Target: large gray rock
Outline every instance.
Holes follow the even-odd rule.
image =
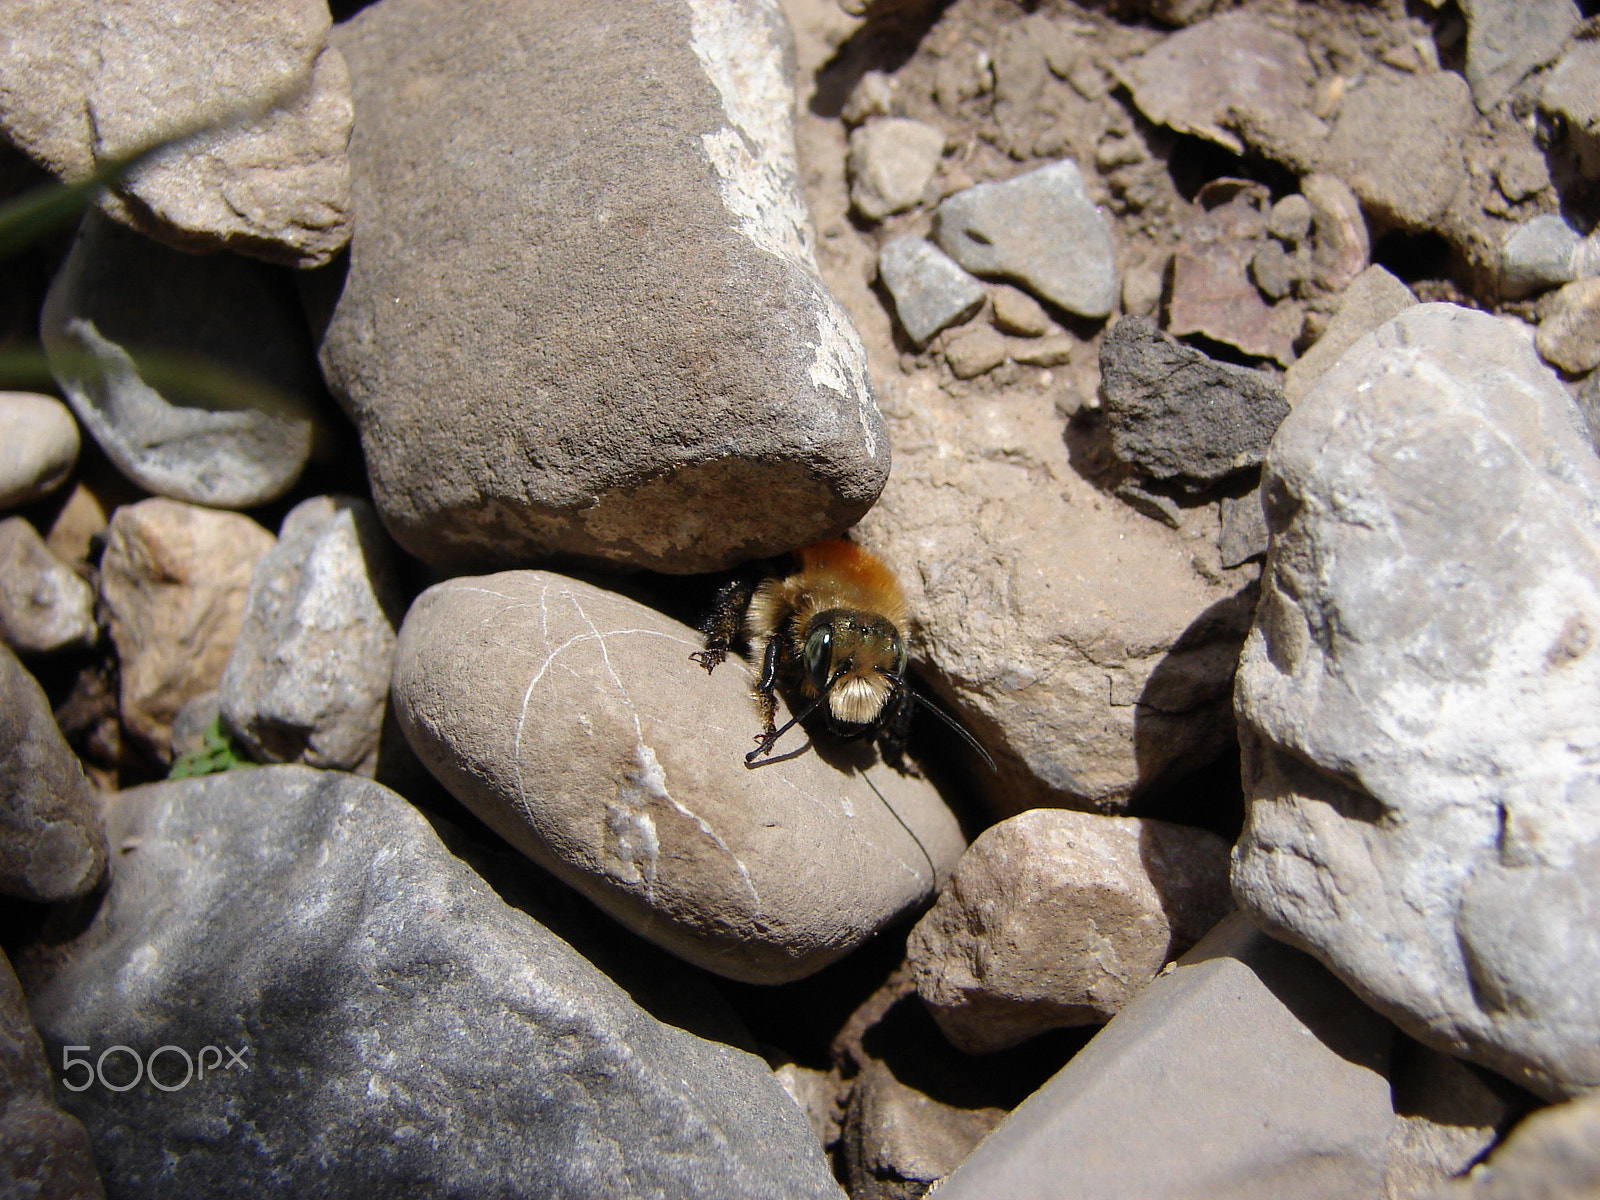
[[[1232,876],[1237,899],[1275,934],[1309,950],[1418,1040],[1490,1067],[1549,1097],[1600,1085],[1600,721],[1589,699],[1600,684],[1600,541],[1600,468],[1576,406],[1521,332],[1489,315],[1437,303],[1410,308],[1348,350],[1285,421],[1274,441],[1263,484],[1273,541],[1255,624],[1242,656],[1236,692],[1249,809]]]
[[[889,469],[889,443],[872,397],[859,336],[819,278],[792,146],[792,90],[787,27],[775,1],[645,0],[605,15],[558,0],[489,0],[441,7],[426,0],[381,0],[334,34],[351,65],[359,120],[352,144],[358,216],[348,271],[321,348],[326,376],[360,427],[376,504],[397,541],[421,559],[453,571],[515,565],[561,552],[595,562],[683,572],[714,570],[835,534],[854,523],[879,494]]]
[[[20,987],[8,960],[0,953],[0,1195],[17,1200],[103,1200],[104,1194],[93,1160],[89,1139],[81,1123],[57,1107],[53,1094],[51,1072]]]
[[[0,127],[10,140],[57,174],[75,182],[150,145],[208,124],[213,127],[143,163],[102,195],[101,206],[114,217],[176,247],[213,250],[223,247],[296,266],[327,263],[349,238],[349,168],[345,153],[352,119],[347,70],[337,51],[326,46],[331,17],[323,0],[270,0],[222,5],[200,0],[106,6],[93,0],[7,5],[5,70],[0,73]]]
[[[41,333],[51,370],[84,427],[123,473],[146,491],[212,507],[243,508],[273,500],[293,486],[310,456],[314,434],[314,398],[322,393],[303,318],[288,287],[269,267],[227,254],[199,256],[172,251],[91,211],[51,285],[41,318]]]
[[[1167,822],[1036,808],[990,827],[964,854],[932,910],[919,921],[908,940],[907,959],[921,998],[952,1043],[973,1054],[1003,1049],[1056,1027],[1107,1022],[1156,976],[1164,965],[1191,947],[1233,907],[1227,880],[1228,846],[1213,833]]]
[[[54,555],[30,523],[20,516],[0,520],[0,638],[21,654],[38,654],[91,644],[97,632],[94,616],[95,593],[90,584]]]
[[[0,645],[0,894],[33,901],[56,901],[82,896],[96,888],[105,873],[107,846],[96,795],[53,718],[45,692],[8,649]]]
[[[110,810],[112,836],[126,851],[101,909],[30,998],[52,1062],[72,1045],[93,1065],[109,1046],[124,1045],[156,1065],[136,1087],[120,1092],[99,1082],[62,1098],[87,1126],[111,1193],[127,1197],[550,1195],[568,1197],[841,1197],[803,1116],[758,1058],[652,1018],[621,988],[452,854],[417,811],[386,789],[348,774],[277,765],[120,792]],[[629,984],[696,1003],[693,983],[659,960]],[[104,1060],[105,1079],[119,1086],[131,1075],[131,1060],[121,1052]],[[205,1075],[176,1088],[205,1045],[219,1048]],[[507,875],[495,882],[523,902],[538,901]]]
[[[274,545],[273,535],[245,515],[212,510],[159,497],[118,508],[110,521],[102,563],[101,591],[119,661],[120,706],[123,725],[161,761],[170,760],[171,723],[187,701],[217,687],[243,623],[243,612],[256,562]]]
[[[1394,1120],[1385,1068],[1394,1029],[1308,958],[1264,936],[1237,915],[1220,925],[1166,974],[1150,985],[1039,1091],[1014,1110],[940,1187],[938,1200],[1097,1200],[1109,1196],[1163,1197],[1172,1200],[1322,1200],[1378,1194],[1387,1136]]]
[[[941,248],[972,274],[1010,280],[1070,313],[1093,318],[1106,317],[1114,308],[1119,288],[1115,251],[1107,222],[1088,196],[1081,172],[1074,161],[1062,159],[1003,182],[978,184],[946,198],[935,212],[935,236]]]
[[[13,507],[47,494],[64,482],[76,462],[80,445],[80,433],[71,412],[55,397],[30,393],[0,391],[0,429],[5,431],[4,443],[0,445],[0,509]]]
[[[859,743],[808,746],[798,729],[788,752],[748,770],[743,757],[761,728],[747,673],[733,660],[709,677],[688,657],[701,641],[690,629],[615,593],[545,572],[525,571],[447,581],[421,594],[406,615],[396,654],[393,695],[397,719],[418,756],[454,794],[507,840],[642,936],[711,971],[751,982],[780,983],[813,973],[932,895],[964,847],[955,819],[928,782],[890,771]]]
[[[276,544],[256,563],[238,637],[219,684],[219,713],[256,759],[373,773],[403,605],[389,541],[369,503],[350,497],[314,497],[295,507],[285,518]]]

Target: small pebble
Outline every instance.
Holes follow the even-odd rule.
[[[1273,204],[1268,216],[1268,232],[1275,238],[1289,246],[1297,246],[1307,239],[1311,231],[1313,214],[1310,203],[1303,194],[1295,193],[1284,197]]]
[[[1557,214],[1542,214],[1531,219],[1512,232],[1502,245],[1500,267],[1500,292],[1506,298],[1515,298],[1587,277],[1600,274],[1600,237],[1583,238]]]
[[[1040,304],[1025,293],[1006,285],[998,285],[992,291],[994,311],[994,324],[1001,332],[1023,337],[1036,338],[1048,333],[1051,327],[1050,319]]]
[[[14,507],[49,493],[64,481],[76,462],[80,444],[80,436],[76,420],[65,404],[50,396],[20,392],[0,392],[0,489],[0,508]]]
[[[1127,269],[1122,286],[1122,305],[1124,313],[1131,315],[1152,316],[1160,303],[1164,286],[1163,277],[1168,259],[1163,259],[1156,263],[1139,263]]]
[[[94,595],[92,587],[52,553],[32,525],[20,516],[0,521],[0,635],[18,654],[41,654],[90,644],[95,638]]]
[[[1345,183],[1332,175],[1312,174],[1302,180],[1301,185],[1312,215],[1313,260],[1318,284],[1328,292],[1342,292],[1368,264],[1370,252],[1370,238],[1359,201]]]
[[[1546,361],[1570,374],[1580,375],[1600,367],[1600,278],[1588,278],[1569,283],[1550,297],[1536,336],[1536,348]]]
[[[1268,240],[1260,245],[1250,262],[1250,275],[1259,291],[1270,300],[1277,301],[1289,295],[1298,279],[1304,277],[1306,264],[1297,255],[1293,255],[1278,242]]]
[[[851,180],[851,197],[854,207],[865,218],[876,221],[892,213],[904,211],[931,197],[930,190],[943,150],[945,139],[942,131],[921,122],[899,118],[875,119],[856,129],[850,136],[847,165]]]
[[[1496,184],[1504,197],[1514,203],[1527,199],[1549,186],[1551,182],[1545,158],[1532,144],[1511,147],[1505,154],[1495,171]]]
[[[994,369],[1008,358],[1008,344],[1005,338],[991,327],[981,326],[954,338],[944,349],[944,355],[953,373],[960,379],[970,379]]]
[[[1221,530],[1219,540],[1220,563],[1225,568],[1234,568],[1252,559],[1264,556],[1269,548],[1269,533],[1262,507],[1260,492],[1258,488],[1241,497],[1226,497],[1221,502]]]
[[[1060,333],[1013,344],[1009,349],[1010,356],[1018,363],[1031,366],[1050,367],[1064,364],[1070,361],[1075,348],[1079,344],[1070,334]]]
[[[865,72],[851,92],[841,111],[841,118],[847,125],[858,126],[874,117],[885,116],[891,112],[894,84],[892,78],[879,71],[871,70]]]
[[[987,295],[982,285],[930,242],[923,238],[908,235],[890,240],[880,251],[878,264],[879,276],[893,299],[897,316],[909,337],[920,347],[941,330],[970,319],[982,306]]]

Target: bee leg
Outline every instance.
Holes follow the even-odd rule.
[[[775,715],[777,707],[776,684],[781,646],[781,639],[775,636],[767,639],[763,656],[762,672],[755,689],[755,694],[763,722],[763,733],[755,738],[759,744],[758,753],[768,753],[776,737]]]
[[[711,610],[701,623],[700,630],[704,637],[704,649],[690,654],[691,659],[706,669],[708,673],[725,660],[727,651],[738,637],[745,613],[748,608],[756,586],[756,580],[752,577],[741,576],[724,585],[718,592]]]
[[[897,693],[891,700],[875,739],[880,756],[885,764],[903,775],[920,778],[921,772],[905,758],[911,725],[912,705],[903,693]]]

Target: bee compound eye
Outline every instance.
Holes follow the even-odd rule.
[[[817,691],[822,691],[827,685],[831,664],[832,629],[825,625],[813,631],[807,639],[804,650],[804,665],[808,679]]]

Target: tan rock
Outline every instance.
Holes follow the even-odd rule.
[[[63,483],[76,461],[80,444],[79,429],[71,411],[57,398],[32,393],[0,392],[0,508],[8,508],[47,494]]]
[[[1071,464],[1073,426],[1065,430],[1051,394],[1014,388],[1003,397],[952,399],[927,376],[880,376],[897,449],[896,468],[879,504],[857,525],[856,536],[895,570],[921,623],[915,650],[935,685],[995,756],[1000,770],[979,775],[979,785],[1002,816],[1045,804],[1118,811],[1136,794],[1210,762],[1233,739],[1232,672],[1253,608],[1249,571],[1202,576],[1193,564],[1199,546],[1217,544],[1215,509],[1187,510],[1183,530],[1169,530],[1108,497]]]
[[[178,248],[223,248],[302,266],[326,263],[349,240],[351,178],[345,153],[353,118],[348,73],[341,55],[327,45],[331,16],[322,0],[218,5],[202,0],[176,0],[158,5],[121,4],[113,17],[91,3],[25,3],[8,6],[6,30],[10,69],[0,89],[0,125],[15,144],[70,181],[208,121],[215,127],[141,164],[101,198],[108,214]]]
[[[928,782],[891,771],[864,744],[824,740],[812,746],[797,729],[754,770],[744,760],[760,728],[748,671],[732,658],[709,676],[688,657],[702,642],[691,629],[614,592],[539,570],[452,579],[427,590],[413,603],[399,634],[392,689],[396,720],[420,758],[448,789],[507,841],[641,936],[710,971],[749,982],[782,983],[817,971],[932,895],[964,848],[957,821]]]
[[[953,373],[960,379],[970,379],[994,369],[1007,359],[1007,340],[990,326],[983,325],[954,337],[944,348],[944,355]]]
[[[1054,1027],[1106,1022],[1158,974],[1163,965],[1184,952],[1233,907],[1228,888],[1228,846],[1215,834],[1166,822],[1038,808],[987,829],[962,858],[936,905],[914,928],[906,949],[920,995],[949,1039],[972,1054],[1003,1049]]]
[[[1600,277],[1575,281],[1562,287],[1547,300],[1536,338],[1536,345],[1540,354],[1547,362],[1571,374],[1582,375],[1600,366]]]
[[[871,1060],[855,1080],[843,1132],[842,1153],[852,1200],[908,1200],[925,1194],[930,1185],[950,1174],[1005,1114],[1003,1109],[989,1107],[970,1109],[944,1103],[900,1081],[886,1064]]]
[[[101,593],[109,611],[111,632],[121,663],[121,708],[124,725],[163,761],[170,757],[171,722],[188,699],[217,688],[242,623],[244,606],[255,563],[274,543],[273,535],[248,517],[154,497],[119,509],[111,518],[107,547],[102,563]]]
[[[1041,305],[1024,291],[1001,283],[992,289],[995,326],[1004,333],[1031,338],[1040,337],[1050,332],[1053,324]]]
[[[1524,1120],[1504,1143],[1465,1178],[1451,1181],[1433,1193],[1431,1200],[1591,1200],[1600,1194],[1600,1093],[1595,1093],[1541,1110]]]

